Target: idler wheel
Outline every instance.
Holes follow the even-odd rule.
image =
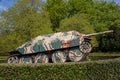
[[[83,58],[83,53],[78,49],[80,48],[72,48],[74,49],[70,49],[68,55],[68,56],[70,60],[70,61],[74,62],[78,62],[79,61]]]
[[[19,63],[19,60],[17,56],[10,56],[7,61],[9,63]]]
[[[25,64],[33,63],[33,60],[31,56],[23,56],[20,58],[20,62],[18,63],[27,63]]]
[[[65,52],[63,51],[55,51],[52,55],[52,59],[53,63],[61,63],[66,62],[67,58],[67,56]]]
[[[80,48],[80,51],[84,53],[90,53],[92,49],[92,46],[90,42],[89,41],[86,41],[82,42],[82,43],[79,48]]]
[[[37,54],[34,59],[34,63],[48,63],[49,59],[47,55],[45,54],[40,53],[42,54]]]

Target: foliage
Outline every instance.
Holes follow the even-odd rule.
[[[68,0],[67,5],[68,17],[72,16],[73,15],[79,13],[77,12],[81,13],[85,13],[90,9],[93,4],[93,1],[91,0]]]
[[[72,63],[56,64],[47,64],[45,65],[41,64],[37,64],[33,65],[29,64],[28,65],[22,64],[14,65],[16,64],[0,64],[0,79],[3,80],[1,79],[9,80],[14,79],[14,80],[18,79],[22,79],[27,80],[25,79],[34,80],[42,79],[47,80],[54,80],[52,79],[57,80],[119,80],[120,78],[120,67],[119,69],[120,64],[120,60],[119,58],[117,59],[113,59],[111,60],[91,62],[79,63]]]
[[[87,33],[85,34],[94,32],[94,29],[93,28],[88,21],[87,22],[86,15],[84,14],[75,14],[75,15],[69,18],[67,18],[61,21],[60,25],[60,29],[59,27],[58,31],[65,31],[76,30],[80,32],[81,33]]]
[[[120,34],[120,28],[118,27],[112,27],[111,29],[115,30],[114,31],[114,33],[104,36],[100,39],[101,44],[99,44],[99,49],[101,49],[103,51],[119,51],[120,49],[120,36],[119,38]]]
[[[90,22],[91,23],[95,25],[93,25],[95,30],[95,31],[99,32],[98,31],[110,30],[114,30],[114,33],[108,35],[98,36],[97,40],[99,41],[99,47],[98,49],[102,51],[119,51],[120,49],[120,43],[119,45],[120,41],[120,37],[119,39],[120,33],[119,35],[120,29],[120,24],[119,26],[120,22],[120,14],[119,16],[120,10],[119,11],[120,7],[120,6],[119,6],[113,2],[109,3],[105,2],[96,2],[95,8],[96,14],[95,12],[96,18],[95,16],[93,20],[91,17]]]
[[[51,33],[59,31],[77,30],[81,33],[87,33],[98,32],[108,30],[114,29],[114,33],[113,34],[105,35],[101,35],[94,39],[92,43],[96,50],[105,51],[120,51],[120,33],[119,35],[120,29],[120,14],[119,16],[120,10],[120,5],[119,5],[114,2],[107,2],[104,0],[47,0],[46,2],[42,2],[42,0],[18,0],[14,6],[10,7],[7,11],[2,11],[4,12],[0,13],[0,53],[8,52],[10,50],[15,48],[19,46],[25,42],[39,35]]]
[[[52,25],[53,30],[56,31],[56,28],[60,27],[59,26],[60,21],[66,17],[67,15],[66,2],[65,4],[64,0],[47,0],[47,5],[46,5],[48,13],[49,11],[50,18]]]
[[[13,49],[19,46],[25,42],[39,35],[50,33],[52,32],[51,25],[50,21],[49,16],[45,8],[44,6],[43,8],[42,2],[39,2],[39,0],[20,0],[22,1],[18,1],[18,3],[17,3],[12,7],[7,10],[9,11],[4,11],[1,15],[3,19],[4,17],[3,23],[5,23],[5,25],[1,28],[3,29],[7,29],[1,33],[3,34],[7,34],[5,36],[1,35],[1,41],[0,43],[2,48],[1,52],[2,50],[4,53],[4,49],[7,53],[10,49]],[[2,40],[3,38],[4,40],[3,42]]]

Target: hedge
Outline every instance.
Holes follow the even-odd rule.
[[[50,64],[52,63],[46,64],[0,64],[0,80],[120,80],[120,58],[116,58],[118,59],[105,60],[97,61],[78,62],[74,63],[72,62],[55,64]]]

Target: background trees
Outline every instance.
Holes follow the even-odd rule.
[[[119,51],[120,49],[120,14],[119,16],[120,10],[120,6],[117,4],[113,2],[100,1],[94,0],[96,1],[90,0],[48,0],[45,2],[44,2],[41,0],[20,0],[16,2],[14,6],[10,8],[6,11],[3,11],[0,15],[0,52],[7,52],[11,49],[13,49],[19,46],[25,42],[39,35],[51,33],[55,32],[62,31],[76,30],[82,33],[90,33],[114,29],[114,33],[107,35],[101,35],[96,37],[97,41],[92,45],[96,45],[93,47],[98,47],[95,49],[102,51]]]
[[[87,19],[85,18],[87,18],[85,14],[78,14],[80,13],[74,15],[74,16],[67,18],[63,19],[60,23],[60,28],[59,26],[58,31],[67,31],[74,30],[78,31],[82,33],[86,33],[86,34],[94,32],[94,28],[90,25],[89,21],[87,21]]]
[[[0,50],[1,51],[6,51],[6,52],[19,46],[25,42],[39,35],[50,33],[52,32],[50,20],[49,16],[44,6],[43,7],[44,3],[39,0],[21,0],[19,1],[12,7],[7,10],[9,11],[3,11],[1,15],[4,20],[0,22],[5,24],[1,25],[1,29],[3,29],[2,32],[3,36],[5,33],[6,35],[2,37],[1,35],[1,42],[0,40],[3,50]]]
[[[47,0],[47,4],[46,2],[47,6],[46,4],[47,10],[49,13],[50,18],[52,25],[52,26],[53,31],[56,31],[57,27],[58,29],[60,25],[59,25],[61,20],[65,18],[66,16],[67,18],[67,13],[66,2],[63,0]]]

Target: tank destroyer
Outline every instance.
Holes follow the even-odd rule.
[[[10,51],[10,55],[8,59],[8,63],[51,63],[49,62],[55,63],[70,62],[68,61],[75,62],[84,61],[88,55],[91,51],[92,50],[92,46],[90,37],[95,35],[109,33],[114,31],[110,30],[108,31],[101,32],[89,34],[82,34],[76,31],[61,32],[50,34],[45,35],[41,35],[31,40],[20,46],[14,50]]]

